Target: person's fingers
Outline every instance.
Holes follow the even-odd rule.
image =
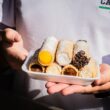
[[[26,58],[28,54],[28,51],[27,50],[23,48],[18,48],[20,49],[15,52],[17,53],[13,53],[16,59],[18,59],[20,61],[24,61]]]
[[[57,83],[51,82],[47,82],[45,86],[47,88],[48,88],[56,84]]]
[[[47,92],[50,94],[56,93],[61,91],[63,89],[69,86],[70,85],[66,84],[59,83],[55,85],[54,85],[49,88],[48,88]]]
[[[107,83],[101,86],[101,88],[99,88],[99,91],[108,91],[109,90],[110,92],[110,82],[107,82]]]
[[[98,93],[103,91],[107,91],[110,90],[110,82],[107,83],[100,86],[96,86],[92,87],[91,85],[87,86],[83,86],[73,85],[66,88],[61,91],[62,94],[65,95],[69,95],[75,93],[89,94],[92,93]]]
[[[14,33],[9,32],[11,33],[7,33],[6,36],[6,40],[11,43],[16,42],[18,42],[22,40],[21,38],[21,34],[20,36],[16,31],[16,33],[12,32]]]
[[[71,86],[66,88],[61,91],[62,94],[65,95],[69,95],[75,93],[83,93],[81,94],[85,93],[84,94],[92,93],[98,91],[99,87],[95,87],[93,90],[93,87],[90,85],[85,87],[83,86],[73,85]]]
[[[62,90],[61,93],[64,95],[69,95],[75,93],[85,93],[85,88],[83,86],[77,85],[72,85]]]
[[[5,29],[5,34],[2,39],[3,39],[4,42],[6,42],[10,43],[22,41],[21,35],[16,31],[12,29],[7,29],[6,31]]]
[[[6,58],[9,64],[13,69],[17,69],[17,70],[21,69],[21,66],[26,58],[28,54],[27,50],[23,49],[19,49],[21,48],[17,49],[19,50],[13,51],[14,49],[11,50],[10,48],[10,51],[8,47],[8,52],[9,50],[8,54],[9,53],[7,57]],[[12,53],[14,54],[11,54]]]
[[[110,81],[109,83],[110,79],[110,69],[109,65],[104,64],[102,65],[101,66],[101,71],[100,69],[101,73],[101,77],[100,79],[96,81],[96,85],[94,86],[91,85],[87,86],[74,85],[62,84],[61,83],[57,84],[52,83],[48,83],[47,87],[51,87],[48,89],[48,93],[52,94],[57,92],[61,92],[63,95],[67,95],[75,93],[85,93],[83,94],[88,93],[86,94],[91,93],[97,93],[101,91],[103,91],[110,90]]]
[[[20,50],[21,54],[18,54],[20,56],[18,56],[20,60],[21,58],[21,61],[24,61],[28,55],[28,51],[26,49],[22,48]],[[19,51],[17,52],[19,53]]]
[[[100,85],[105,84],[105,83],[110,81],[110,66],[106,64],[102,64],[101,66],[100,64],[100,73],[101,71],[100,79],[95,81],[94,84],[95,85]]]
[[[106,64],[101,64],[100,67],[100,71],[102,74],[104,70],[105,71],[110,69],[110,65]]]
[[[98,93],[103,91],[107,91],[110,90],[110,82],[108,82],[104,84],[99,86],[95,86],[90,88],[86,88],[86,93]]]
[[[22,40],[21,35],[17,33],[13,38],[13,42],[18,42]]]
[[[7,48],[5,43],[4,45],[3,45],[7,54],[9,59],[8,60],[16,59],[17,60],[22,62],[23,61],[24,61],[28,54],[28,51],[23,47],[21,46],[23,45],[13,44],[13,46],[9,46],[9,48],[7,45]]]

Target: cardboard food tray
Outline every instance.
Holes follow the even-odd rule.
[[[47,74],[49,73],[34,72],[28,70],[28,67],[29,63],[35,52],[35,50],[33,50],[29,52],[29,54],[26,59],[22,66],[22,70],[27,73],[30,77],[35,79],[49,81],[55,82],[59,82],[71,84],[85,85],[89,85],[95,80],[99,79],[100,77],[100,73],[98,70],[97,76],[94,78],[84,78],[76,76],[67,75],[63,75],[51,74],[53,73],[49,74],[51,73]],[[98,65],[98,69],[99,71],[99,67]]]

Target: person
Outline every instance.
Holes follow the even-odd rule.
[[[46,37],[53,36],[53,35],[59,39],[63,39],[76,40],[82,39],[87,40],[91,48],[92,53],[94,58],[98,60],[99,63],[104,63],[100,66],[101,68],[101,79],[95,82],[94,87],[90,85],[90,86],[85,87],[74,85],[61,84],[61,83],[58,84],[50,82],[46,84],[47,90],[45,89],[45,82],[28,78],[26,74],[19,70],[16,70],[15,84],[14,87],[16,93],[25,95],[30,93],[29,97],[33,98],[34,101],[42,102],[50,106],[57,106],[65,110],[71,110],[80,109],[85,110],[90,109],[94,109],[100,110],[105,109],[109,109],[110,107],[108,103],[110,99],[106,98],[99,99],[93,96],[95,95],[87,93],[94,93],[102,91],[110,90],[109,81],[110,81],[109,76],[110,72],[109,71],[109,66],[110,52],[109,45],[110,47],[109,41],[110,39],[109,34],[109,30],[110,26],[108,25],[110,21],[109,19],[110,17],[109,10],[105,7],[109,7],[109,2],[101,0],[97,1],[89,0],[69,0],[71,1],[63,0],[56,1],[54,0],[33,0],[29,1],[23,0],[7,0],[3,1],[1,0],[2,11],[0,21],[1,19],[1,23],[7,25],[8,28],[4,29],[6,36],[2,37],[3,49],[5,57],[9,63],[14,69],[18,69],[21,65],[23,61],[24,61],[30,50],[39,48]],[[10,27],[15,27],[17,30],[10,29]],[[48,89],[48,91],[51,95],[46,94]],[[61,93],[68,96],[63,96],[59,93]],[[27,89],[23,91],[24,88],[29,88]],[[73,94],[77,92],[79,94]],[[24,91],[29,91],[27,92]]]

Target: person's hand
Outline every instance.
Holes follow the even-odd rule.
[[[8,28],[4,30],[5,32],[5,34],[6,35],[2,36],[2,42],[4,43],[2,43],[4,55],[7,61],[13,69],[20,69],[21,66],[23,62],[28,54],[27,50],[23,47],[23,41],[21,35],[16,31],[12,29]]]
[[[110,90],[110,66],[106,64],[101,64],[100,67],[100,71],[101,75],[99,80],[94,81],[93,84],[92,84],[88,86],[72,85],[61,83],[47,82],[46,87],[47,87],[47,91],[50,95],[51,94],[59,92],[63,95],[67,95],[77,93],[82,93],[86,94],[91,93],[89,94],[93,93],[91,94],[99,93],[101,92]]]

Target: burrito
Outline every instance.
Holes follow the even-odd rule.
[[[39,52],[38,57],[38,61],[41,65],[46,66],[51,65],[49,64],[53,63],[54,60],[57,47],[58,41],[55,37],[48,37],[44,42]]]
[[[45,72],[45,68],[39,64],[35,62],[33,62],[29,64],[29,71],[38,72]]]
[[[78,40],[75,45],[73,50],[73,54],[72,63],[76,68],[80,69],[89,63],[91,56],[89,51],[89,47],[87,41],[83,40]]]
[[[73,49],[74,43],[73,41],[63,40],[62,39],[59,43],[56,54],[56,61],[59,65],[64,66],[70,64],[72,60]]]
[[[46,73],[57,74],[61,75],[61,70],[62,70],[60,65],[57,64],[57,63],[53,63],[46,68]]]
[[[64,66],[62,70],[62,73],[63,75],[67,75],[78,76],[78,69],[74,66],[70,64],[65,66]]]
[[[79,70],[79,76],[85,78],[93,78],[97,76],[98,70],[98,66],[96,62],[93,58],[91,58],[88,64],[88,65],[85,66]]]
[[[38,61],[38,57],[39,49],[38,50],[37,49],[32,57],[29,61],[28,66],[29,71],[38,72],[45,72],[45,68],[41,65],[40,65]]]

